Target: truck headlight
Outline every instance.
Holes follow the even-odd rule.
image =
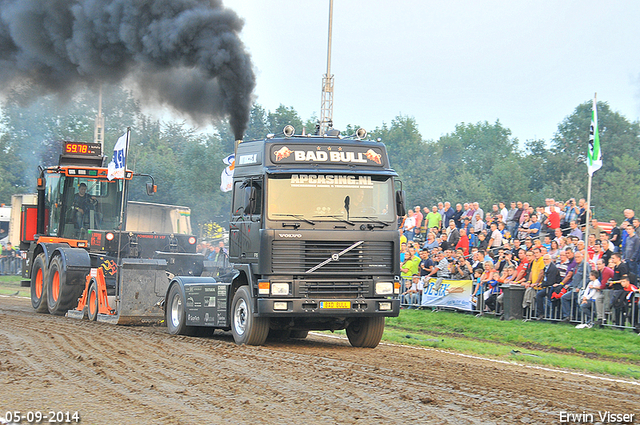
[[[375,291],[376,295],[392,295],[393,293],[393,289],[394,287],[393,282],[376,282],[375,287]]]
[[[272,283],[271,286],[271,294],[274,295],[289,295],[289,283]]]

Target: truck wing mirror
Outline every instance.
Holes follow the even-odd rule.
[[[38,172],[39,174],[37,180],[37,191],[41,191],[45,190],[46,184],[44,176],[44,170],[41,165],[38,168]]]
[[[155,185],[151,182],[147,182],[146,185],[146,191],[148,196],[153,196],[157,191],[157,186]]]
[[[406,201],[406,195],[404,190],[397,190],[396,193],[396,204],[397,214],[400,216],[404,216],[406,213],[406,207],[405,209]]]

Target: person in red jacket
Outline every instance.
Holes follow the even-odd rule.
[[[459,230],[459,233],[460,237],[455,247],[455,249],[463,249],[465,257],[466,256],[468,256],[469,252],[469,239],[467,235],[466,230],[463,228]]]
[[[555,230],[560,228],[560,222],[561,218],[557,209],[554,205],[549,205],[549,212],[545,221],[545,223],[549,231],[549,234],[555,236]]]

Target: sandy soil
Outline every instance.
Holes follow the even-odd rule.
[[[274,342],[261,347],[237,347],[228,333],[219,333],[207,338],[171,336],[162,327],[123,327],[37,314],[32,311],[28,298],[0,297],[0,419],[6,411],[78,411],[84,424],[355,424],[404,423],[419,424],[561,424],[561,412],[576,414],[591,413],[599,423],[598,411],[634,414],[634,423],[640,423],[640,385],[520,366],[455,355],[438,351],[386,345],[373,349],[353,349],[345,339],[311,335],[304,341]]]

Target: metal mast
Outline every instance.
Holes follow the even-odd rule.
[[[319,134],[323,136],[328,128],[332,128],[333,124],[332,120],[333,114],[333,101],[334,81],[334,77],[331,73],[330,66],[331,68],[331,56],[332,34],[332,20],[333,0],[330,0],[329,19],[328,41],[327,70],[323,77],[322,88],[322,98],[320,124]]]
[[[104,153],[104,118],[102,114],[102,84],[100,84],[99,91],[99,97],[98,114],[95,120],[94,135],[94,143],[100,143],[101,149]]]

